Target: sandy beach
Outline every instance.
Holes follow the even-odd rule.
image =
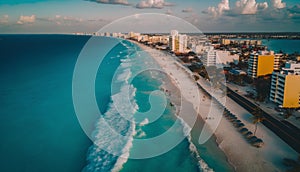
[[[184,101],[180,102],[188,102],[194,108],[184,112],[192,115],[186,115],[182,116],[184,121],[191,126],[198,114],[207,123],[204,125],[213,131],[216,129],[214,133],[217,139],[219,146],[224,152],[229,162],[234,166],[236,171],[283,171],[287,169],[282,163],[283,158],[297,159],[298,155],[296,151],[295,151],[277,136],[267,128],[261,124],[259,124],[256,134],[257,137],[262,138],[265,144],[262,148],[256,148],[250,145],[239,131],[224,117],[219,115],[223,113],[223,108],[218,107],[215,102],[210,99],[203,91],[199,89],[193,77],[193,73],[180,64],[175,58],[165,52],[154,49],[141,44],[138,44],[143,50],[149,53],[171,79],[173,84],[178,88]],[[229,98],[219,93],[211,93],[224,104],[228,110],[235,114],[245,125],[249,130],[253,132],[255,127],[251,120],[251,114]],[[172,102],[178,106],[180,106],[179,93],[176,89],[172,89],[174,93],[170,95]],[[210,85],[202,77],[197,82],[204,88],[210,91]]]

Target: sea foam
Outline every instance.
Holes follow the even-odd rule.
[[[195,145],[193,144],[192,139],[190,132],[191,132],[191,128],[183,119],[178,116],[176,117],[178,118],[180,122],[183,127],[183,132],[185,136],[187,136],[188,141],[190,145],[189,148],[192,154],[193,153],[197,159],[198,163],[199,169],[204,172],[213,172],[214,170],[210,168],[206,162],[201,158],[199,153]]]
[[[120,85],[119,91],[113,90],[115,91],[111,98],[111,102],[105,114],[99,117],[99,118],[95,125],[95,129],[91,136],[94,138],[94,144],[89,148],[87,160],[88,164],[83,171],[118,171],[122,169],[123,165],[128,159],[130,155],[130,150],[132,146],[133,138],[136,133],[135,129],[136,127],[133,118],[134,113],[138,110],[138,106],[134,100],[136,89],[133,85],[128,83],[131,76],[132,75],[130,70],[131,64],[131,59],[120,59],[121,63],[119,69],[116,73],[116,80],[113,80],[114,83],[118,83]]]

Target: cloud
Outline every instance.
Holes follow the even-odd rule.
[[[268,3],[266,2],[261,3],[257,3],[256,0],[240,0],[236,2],[236,8],[235,10],[241,14],[248,14],[246,15],[252,14],[256,14],[258,10],[262,9],[263,10],[268,8]]]
[[[173,6],[174,4],[168,2],[164,2],[164,0],[144,0],[140,1],[138,4],[137,3],[135,7],[139,9],[152,8],[162,9],[163,8],[166,6]]]
[[[222,0],[218,5],[217,7],[210,7],[206,10],[202,12],[210,15],[214,17],[214,18],[219,17],[225,14],[225,15],[230,16],[247,15],[251,15],[256,14],[260,11],[263,11],[269,8],[269,6],[267,2],[258,3],[256,0],[240,0],[236,1],[235,6],[236,7],[230,8],[229,4],[229,0]]]
[[[286,3],[283,3],[282,0],[271,0],[272,4],[274,8],[281,9],[286,7]]]
[[[193,12],[193,9],[191,8],[185,8],[187,9],[183,9],[182,12],[184,13],[188,13]]]
[[[300,18],[300,5],[298,4],[292,7],[288,8],[287,7],[288,15],[289,18],[299,20]]]
[[[4,16],[0,17],[0,24],[7,24],[9,20],[9,16],[7,15],[2,15]]]
[[[44,18],[37,18],[37,20],[47,22],[54,23],[58,25],[72,25],[80,23],[84,21],[82,18],[78,18],[70,16],[66,16],[56,15],[54,17]]]
[[[258,10],[262,10],[260,9],[264,10],[268,8],[269,6],[267,2],[262,2],[264,3],[258,3]]]
[[[33,24],[35,22],[36,18],[36,16],[34,15],[28,16],[24,16],[22,14],[17,22],[17,24]]]
[[[128,1],[126,0],[86,0],[89,1],[99,3],[106,4],[110,4],[125,5],[129,5]]]
[[[190,15],[184,18],[184,19],[194,25],[198,25],[200,20],[200,18],[198,14],[196,13],[189,13]]]
[[[224,11],[226,11],[230,10],[229,1],[230,0],[222,0],[218,5],[217,7],[208,7],[208,9],[202,12],[205,13],[209,14],[215,17],[221,16],[222,15]]]

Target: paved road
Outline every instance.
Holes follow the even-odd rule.
[[[266,119],[261,123],[264,125],[272,131],[277,135],[289,145],[299,153],[300,153],[300,130],[292,125],[286,121],[280,121],[274,118],[274,117],[262,110],[263,114],[263,117]],[[261,109],[256,105],[227,87],[227,93],[228,97],[229,97],[235,101],[244,108],[251,113],[252,112],[257,108]]]

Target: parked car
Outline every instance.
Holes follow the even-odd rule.
[[[283,112],[284,110],[285,109],[278,107],[273,108],[278,112]]]

